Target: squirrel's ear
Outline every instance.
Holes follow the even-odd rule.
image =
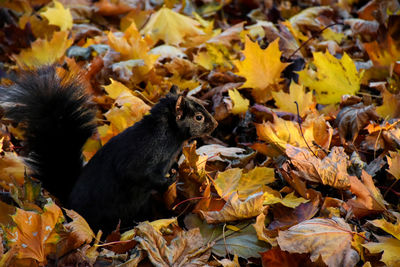
[[[179,120],[180,120],[183,114],[183,100],[184,96],[183,95],[179,95],[179,96],[176,103],[175,107],[176,115],[176,119]]]
[[[172,86],[170,90],[169,94],[176,95],[178,95],[179,88],[177,87],[179,86],[173,85]]]

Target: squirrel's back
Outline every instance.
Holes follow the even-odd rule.
[[[26,162],[33,172],[32,176],[41,180],[44,188],[56,196],[63,202],[67,200],[72,188],[82,169],[81,149],[85,142],[92,134],[95,128],[94,119],[94,113],[88,106],[89,100],[84,88],[80,83],[78,77],[60,77],[54,67],[44,67],[39,69],[25,72],[18,76],[10,87],[0,87],[0,103],[5,110],[5,116],[20,124],[25,131],[25,146],[28,152]]]

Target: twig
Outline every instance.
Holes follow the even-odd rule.
[[[290,59],[302,48],[310,41],[321,34],[322,32],[331,27],[337,25],[344,25],[344,23],[334,23],[326,26],[322,29],[316,33],[314,34],[308,39],[303,43],[300,46],[300,47],[295,50],[288,58],[288,60]]]
[[[318,158],[316,154],[314,152],[310,147],[307,142],[303,133],[302,128],[301,119],[300,121],[299,107],[297,101],[294,101],[295,105],[296,103],[297,112],[297,116],[298,122],[300,129],[301,134],[305,143],[310,151],[311,151],[314,156]]]

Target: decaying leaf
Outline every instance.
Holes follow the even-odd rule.
[[[183,231],[179,232],[169,245],[162,235],[149,224],[147,223],[141,223],[136,228],[137,233],[136,234],[135,240],[139,242],[141,248],[147,252],[152,263],[158,266],[204,266],[207,262],[211,252],[210,247],[204,240],[198,228],[195,228],[188,231]]]
[[[322,160],[316,157],[308,150],[304,148],[298,148],[287,144],[286,153],[288,155],[300,176],[308,181],[325,184],[340,189],[346,189],[350,188],[350,183],[349,176],[347,172],[347,169],[350,164],[348,156],[344,153],[344,149],[341,147],[333,147],[329,155],[322,159]]]
[[[363,103],[360,103],[355,105],[345,107],[341,110],[337,116],[336,121],[337,126],[338,124],[339,133],[342,143],[346,143],[346,139],[354,142],[358,135],[358,132],[366,126],[370,120],[375,120],[379,118],[378,114],[375,111],[375,107],[371,105],[369,106],[364,106]]]
[[[317,218],[302,222],[290,228],[286,231],[280,231],[277,240],[279,245],[282,250],[295,253],[311,253],[310,257],[313,262],[317,261],[319,257],[330,267],[355,266],[359,260],[359,256],[357,252],[351,248],[351,242],[354,234],[348,224],[343,219],[339,218],[326,219],[322,218]]]
[[[355,199],[351,199],[347,201],[347,205],[351,208],[353,214],[357,217],[363,217],[368,215],[373,214],[379,213],[386,210],[385,203],[386,203],[381,194],[379,190],[375,186],[372,178],[366,171],[362,170],[361,181],[356,177],[354,176],[349,176],[351,186],[350,190],[356,197]]]
[[[220,211],[209,211],[207,212],[203,211],[199,211],[208,223],[215,223],[235,221],[237,220],[255,217],[259,215],[264,209],[263,204],[263,196],[262,191],[249,196],[245,200],[241,201],[239,198],[237,193],[232,193],[230,197],[224,206]]]

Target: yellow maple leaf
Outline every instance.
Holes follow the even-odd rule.
[[[64,31],[59,32],[54,32],[52,39],[49,41],[42,39],[38,39],[31,44],[31,48],[24,49],[17,55],[13,55],[14,60],[16,61],[18,65],[23,66],[32,67],[54,63],[63,56],[66,50],[71,46],[73,42],[72,38],[68,39],[68,32]]]
[[[265,184],[271,183],[275,181],[274,174],[274,169],[265,167],[257,167],[246,173],[242,173],[242,169],[238,168],[233,168],[219,173],[215,181],[214,185],[218,194],[223,198],[227,200],[233,192],[238,192],[239,198],[245,198],[249,196],[257,191],[261,190],[262,186]]]
[[[300,128],[297,122],[289,121],[279,118],[275,113],[273,123],[269,122],[269,121],[265,123],[256,125],[257,134],[260,140],[266,141],[270,145],[271,149],[268,152],[272,155],[281,154],[285,153],[287,144],[303,148],[308,148],[307,143],[316,154],[320,147],[313,145],[315,143],[328,150],[332,137],[333,131],[329,124],[325,120],[323,116],[309,115],[302,124],[302,128],[304,137],[302,136]],[[308,143],[304,142],[304,138]]]
[[[16,214],[12,216],[15,226],[5,229],[7,240],[9,246],[14,246],[16,245],[20,247],[16,257],[19,259],[24,259],[31,258],[36,260],[40,263],[45,263],[47,254],[54,251],[49,251],[48,246],[53,246],[57,240],[57,236],[54,231],[55,226],[63,217],[61,210],[55,203],[50,203],[45,206],[42,214],[31,211],[27,211],[17,208]]]
[[[140,74],[144,75],[150,71],[153,67],[159,55],[149,54],[150,48],[149,42],[141,36],[134,23],[132,23],[125,31],[123,37],[118,37],[111,33],[107,34],[109,46],[121,54],[121,60],[129,60],[142,59],[144,63],[144,66],[135,67],[140,71]]]
[[[249,100],[245,98],[242,96],[241,95],[237,89],[233,89],[228,91],[229,96],[233,102],[232,113],[235,114],[239,114],[244,113],[248,110],[249,104]]]
[[[337,59],[326,50],[325,54],[321,52],[314,52],[313,55],[314,59],[312,63],[316,68],[315,71],[311,69],[309,64],[307,68],[299,72],[299,83],[308,87],[316,92],[316,97],[317,103],[324,104],[332,104],[340,102],[342,95],[346,94],[353,95],[359,90],[361,80],[363,75],[363,71],[359,73],[356,68],[355,64],[349,56],[344,52],[342,59]]]
[[[380,261],[384,262],[387,266],[400,266],[400,242],[399,240],[394,238],[382,237],[376,236],[376,237],[380,242],[379,243],[371,242],[362,245],[366,248],[373,254],[383,252],[382,256]]]
[[[297,115],[297,109],[295,101],[298,103],[300,116],[302,117],[308,113],[312,109],[314,109],[316,103],[313,101],[313,97],[312,92],[306,93],[304,87],[294,82],[292,82],[289,89],[289,94],[281,91],[277,92],[272,92],[272,95],[278,108],[283,111],[292,113]]]
[[[59,2],[55,0],[52,2],[54,3],[54,7],[49,7],[44,11],[40,14],[48,20],[50,25],[55,25],[60,27],[61,31],[63,31],[71,29],[73,25],[73,19],[70,11],[69,8],[65,9],[63,5]]]
[[[383,98],[383,103],[382,105],[377,107],[376,110],[377,114],[386,119],[390,119],[399,117],[400,113],[400,95],[398,94],[393,94],[387,90],[385,89],[381,94]]]
[[[388,163],[389,167],[387,170],[390,174],[392,174],[395,179],[398,180],[400,179],[400,154],[392,151],[389,151],[390,156],[386,156],[387,158]],[[400,235],[399,238],[400,240]]]
[[[238,69],[238,73],[237,74],[246,78],[246,82],[242,86],[242,87],[252,88],[252,93],[256,101],[263,104],[271,98],[271,90],[270,86],[277,84],[282,80],[280,77],[281,73],[289,63],[281,63],[280,58],[282,53],[279,49],[279,38],[272,42],[265,50],[261,49],[257,43],[251,41],[249,37],[245,36],[245,49],[242,51],[245,57],[243,61],[236,60],[234,63]]]
[[[148,34],[156,44],[160,40],[164,41],[167,44],[174,45],[178,46],[179,44],[184,42],[185,37],[193,36],[204,35],[204,32],[197,27],[200,25],[197,21],[185,16],[180,14],[166,7],[163,7],[154,14],[153,14],[148,22],[145,26],[141,31],[142,34]]]

